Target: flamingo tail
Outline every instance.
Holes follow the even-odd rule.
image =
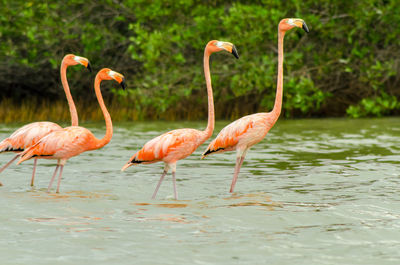
[[[201,158],[202,159],[203,159],[207,156],[213,153],[216,153],[224,150],[226,148],[219,148],[215,150],[213,150],[207,149],[203,154]]]
[[[145,161],[139,160],[137,158],[137,154],[135,154],[130,160],[130,161],[125,164],[122,168],[121,171],[124,171],[131,166],[136,165],[147,162],[149,161]]]
[[[0,153],[3,152],[11,152],[24,151],[24,149],[23,148],[19,148],[13,147],[13,146],[10,140],[8,138],[0,142]]]
[[[127,163],[122,167],[121,171],[124,171],[128,168],[133,165],[133,164],[129,162]]]
[[[32,158],[35,156],[37,156],[37,154],[35,154],[35,146],[33,146],[20,153],[19,156],[20,154],[20,158],[18,162],[17,161],[17,165],[18,165],[23,162]]]

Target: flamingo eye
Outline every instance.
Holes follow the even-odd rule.
[[[223,48],[223,42],[219,41],[218,40],[215,44],[217,47],[222,48]]]
[[[74,61],[77,61],[75,62],[80,63],[81,57],[77,56],[74,56]]]
[[[111,70],[108,72],[108,75],[113,78],[114,78],[116,74],[117,73]]]

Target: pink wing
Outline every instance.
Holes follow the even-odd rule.
[[[159,161],[163,161],[167,163],[172,163],[184,158],[188,156],[194,152],[200,144],[201,145],[204,141],[203,132],[193,129],[178,129],[163,134],[151,140],[144,145],[143,148],[133,155],[128,163],[132,164],[147,163],[153,163]]]
[[[222,129],[215,139],[211,142],[206,150],[203,154],[203,158],[208,155],[212,153],[229,151],[234,150],[239,147],[244,148],[242,149],[248,148],[262,140],[265,136],[274,123],[271,119],[273,118],[270,113],[258,113],[246,116],[245,116],[231,123]]]
[[[53,131],[61,129],[60,125],[50,122],[35,122],[26,125],[20,128],[11,135],[11,136],[0,142],[0,152],[13,151],[22,151],[31,146],[35,144],[43,137]]]
[[[60,159],[68,159],[81,153],[85,151],[92,150],[95,138],[93,134],[87,129],[82,127],[76,126],[73,126],[51,132],[40,140],[37,144],[31,147],[26,150],[21,154],[21,158],[18,164],[24,161],[36,156],[45,158]]]

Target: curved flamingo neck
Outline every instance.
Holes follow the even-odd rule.
[[[208,100],[208,122],[207,127],[204,132],[205,132],[206,136],[205,135],[205,140],[209,138],[212,134],[214,129],[215,121],[214,105],[213,98],[213,94],[211,80],[209,62],[209,60],[211,53],[208,49],[208,45],[205,49],[204,54],[204,72],[206,81]]]
[[[285,32],[280,29],[278,31],[278,69],[277,84],[277,88],[275,101],[273,110],[272,111],[273,115],[274,115],[276,120],[277,120],[281,112],[282,105],[283,89],[283,64],[284,56],[283,47],[283,43]]]
[[[106,125],[106,132],[105,136],[101,139],[96,139],[96,142],[95,149],[98,149],[104,146],[109,143],[111,139],[113,134],[113,130],[111,117],[104,103],[100,88],[100,84],[102,80],[99,76],[99,74],[97,74],[95,80],[95,91],[98,102],[103,113]]]
[[[75,104],[74,103],[70,90],[67,79],[66,72],[68,66],[64,59],[63,59],[60,70],[61,79],[62,85],[64,89],[68,103],[70,111],[71,117],[71,126],[78,126],[78,116]]]

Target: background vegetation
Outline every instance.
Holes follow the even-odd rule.
[[[213,55],[211,68],[217,119],[233,119],[249,113],[271,110],[275,99],[277,59],[277,24],[283,17],[302,17],[311,29],[308,35],[300,30],[294,30],[285,37],[285,73],[283,114],[287,117],[341,116],[348,115],[352,117],[393,115],[400,114],[400,82],[399,67],[400,5],[395,0],[367,0],[363,1],[259,0],[240,1],[194,0],[133,0],[119,1],[113,0],[91,1],[76,0],[62,1],[38,1],[0,0],[0,84],[1,90],[0,121],[33,120],[36,114],[45,119],[53,113],[57,119],[70,119],[59,77],[59,67],[62,57],[69,52],[89,58],[96,72],[103,67],[109,67],[127,76],[129,90],[124,92],[116,88],[115,84],[104,84],[105,96],[114,107],[113,120],[160,119],[204,119],[207,114],[206,92],[202,66],[203,47],[211,39],[231,41],[236,45],[241,59],[235,60],[232,56],[222,53]],[[86,119],[101,119],[92,88],[94,75],[79,67],[71,67],[68,71],[68,78],[74,97],[78,102],[80,116]],[[89,111],[96,113],[92,115],[83,114]]]

